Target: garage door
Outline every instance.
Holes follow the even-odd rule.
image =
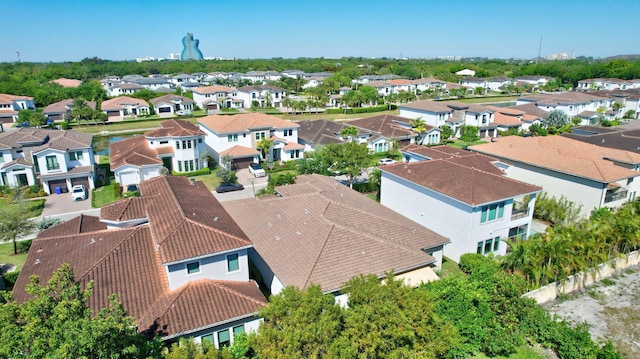
[[[126,186],[130,184],[138,184],[140,181],[138,175],[135,171],[131,171],[127,172],[124,172],[120,173],[119,177],[121,186],[125,187]]]
[[[233,170],[248,168],[249,164],[253,162],[253,157],[248,157],[250,158],[243,158],[235,159],[233,162]]]
[[[87,190],[89,190],[90,189],[89,180],[87,177],[82,177],[78,178],[71,178],[72,186],[79,185],[84,185]]]
[[[56,188],[60,186],[60,191],[64,192],[68,192],[67,184],[65,179],[60,179],[62,180],[54,180],[48,181],[50,194],[54,194],[57,193]]]

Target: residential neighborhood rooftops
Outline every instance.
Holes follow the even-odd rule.
[[[82,84],[82,81],[80,80],[63,78],[59,78],[59,79],[52,80],[51,82],[55,83],[63,87],[77,88],[78,87]]]
[[[317,175],[304,175],[298,177],[295,184],[275,188],[279,195],[238,201],[224,202],[224,206],[245,231],[254,244],[256,250],[285,285],[293,285],[304,288],[313,283],[318,284],[327,292],[336,290],[351,277],[361,274],[374,274],[380,276],[393,270],[397,274],[413,269],[427,266],[436,260],[422,250],[445,245],[449,240],[382,206],[328,177]]]
[[[260,113],[241,113],[243,114],[227,115],[210,115],[198,119],[199,124],[216,133],[233,133],[249,131],[254,129],[283,128],[293,128],[299,126],[294,122],[283,120],[277,117]]]
[[[499,169],[490,169],[492,159],[486,156],[478,157],[472,154],[471,156],[437,159],[426,161],[396,164],[384,166],[381,170],[402,178],[472,206],[477,206],[541,191],[541,187],[536,186],[504,177]],[[481,166],[489,171],[476,168]]]
[[[435,146],[431,147],[414,144],[410,144],[399,150],[402,152],[413,153],[426,158],[433,159],[449,158],[453,156],[466,156],[471,154],[471,152],[457,148],[449,146]]]
[[[109,100],[105,100],[101,105],[101,110],[120,110],[122,106],[127,105],[141,107],[148,107],[148,104],[143,100],[134,98],[127,96],[120,96]]]
[[[56,113],[64,113],[68,110],[72,110],[74,99],[66,99],[49,105],[44,108],[43,113],[47,114]],[[95,110],[97,105],[95,101],[85,101],[85,104],[90,108]]]
[[[640,154],[626,151],[602,147],[561,136],[527,137],[509,136],[497,139],[493,142],[468,147],[470,150],[503,159],[515,161],[601,182],[607,183],[640,175],[639,172],[615,164],[614,161],[629,164],[640,164]]]
[[[49,148],[65,151],[71,149],[81,149],[91,147],[92,139],[92,135],[86,133],[69,130],[53,130],[34,128],[20,128],[19,130],[0,133],[0,149],[13,149],[25,147],[34,147],[34,153],[44,149]]]
[[[191,104],[195,103],[193,100],[187,97],[174,94],[167,94],[162,96],[150,99],[150,102],[155,106],[159,105],[163,103],[167,103],[171,104],[178,103],[186,103],[184,104],[191,103]]]
[[[298,133],[298,138],[306,142],[316,145],[322,145],[336,143],[343,143],[344,141],[340,136],[341,131],[350,126],[346,124],[327,120],[308,120],[297,122],[299,126]],[[373,134],[373,132],[360,128],[358,130],[358,135],[367,134]]]
[[[348,121],[347,124],[366,129],[370,131],[378,133],[383,136],[389,138],[394,138],[403,139],[415,137],[419,135],[407,127],[403,127],[397,123],[409,124],[411,120],[403,117],[387,114]],[[433,126],[425,125],[425,129],[429,130],[433,128]]]
[[[227,93],[234,91],[234,89],[229,87],[224,86],[212,85],[214,86],[209,86],[199,87],[192,90],[195,93],[203,94],[210,93],[216,93],[220,92]]]
[[[156,149],[150,147],[147,140],[144,136],[136,136],[111,143],[109,152],[110,166],[112,171],[124,165],[142,166],[146,165],[161,164],[162,160],[158,157],[158,153]]]
[[[167,137],[169,136],[176,137],[205,136],[204,132],[199,129],[196,125],[190,122],[186,121],[172,119],[170,120],[162,121],[160,124],[161,128],[160,128],[145,132],[144,136],[152,138]]]

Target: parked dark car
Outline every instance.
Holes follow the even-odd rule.
[[[216,193],[221,193],[235,191],[244,189],[243,185],[238,183],[223,183],[215,188]]]

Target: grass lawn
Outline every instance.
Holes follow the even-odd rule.
[[[450,146],[462,149],[463,148],[464,148],[469,145],[468,144],[467,142],[459,140],[455,140],[455,141],[447,143],[448,146]],[[482,140],[481,140],[471,143],[471,145],[475,145],[487,143],[489,142]]]
[[[92,207],[96,208],[100,208],[104,206],[112,203],[119,199],[116,194],[112,185],[105,185],[107,186],[100,187],[94,190],[92,196]]]
[[[446,257],[443,257],[442,269],[441,269],[440,273],[440,277],[445,277],[445,276],[457,273],[461,273],[457,263]]]
[[[295,121],[312,120],[323,119],[335,121],[338,120],[343,120],[369,117],[386,114],[399,115],[400,111],[398,110],[391,111],[385,111],[370,113],[348,114],[327,114],[323,113],[317,114],[287,114],[275,115],[279,118]]]
[[[210,191],[214,191],[216,186],[220,185],[220,179],[214,174],[218,171],[216,170],[220,167],[216,167],[210,174],[197,176],[189,176],[189,178],[193,178],[197,181],[202,181],[205,185]]]
[[[37,217],[41,215],[45,204],[46,199],[36,199],[32,200],[26,200],[27,209],[30,218]],[[0,206],[4,207],[9,205],[9,199],[5,198],[0,198]]]
[[[18,254],[14,255],[13,243],[9,242],[0,244],[0,264],[11,264],[17,266],[16,270],[20,270],[23,266],[27,256],[28,250],[26,245],[30,243],[30,241],[17,241],[18,247]]]

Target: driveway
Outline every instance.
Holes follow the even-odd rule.
[[[217,199],[222,202],[255,197],[255,194],[261,189],[267,187],[268,177],[263,177],[257,178],[252,174],[251,174],[247,168],[240,169],[235,173],[239,183],[240,183],[244,186],[244,190],[222,193],[212,192]]]
[[[74,217],[82,213],[96,215],[99,213],[99,209],[95,209],[91,207],[91,199],[89,198],[79,201],[73,201],[71,198],[71,193],[56,194],[47,195],[44,208],[41,217],[46,217],[59,218],[62,220],[66,220]]]

